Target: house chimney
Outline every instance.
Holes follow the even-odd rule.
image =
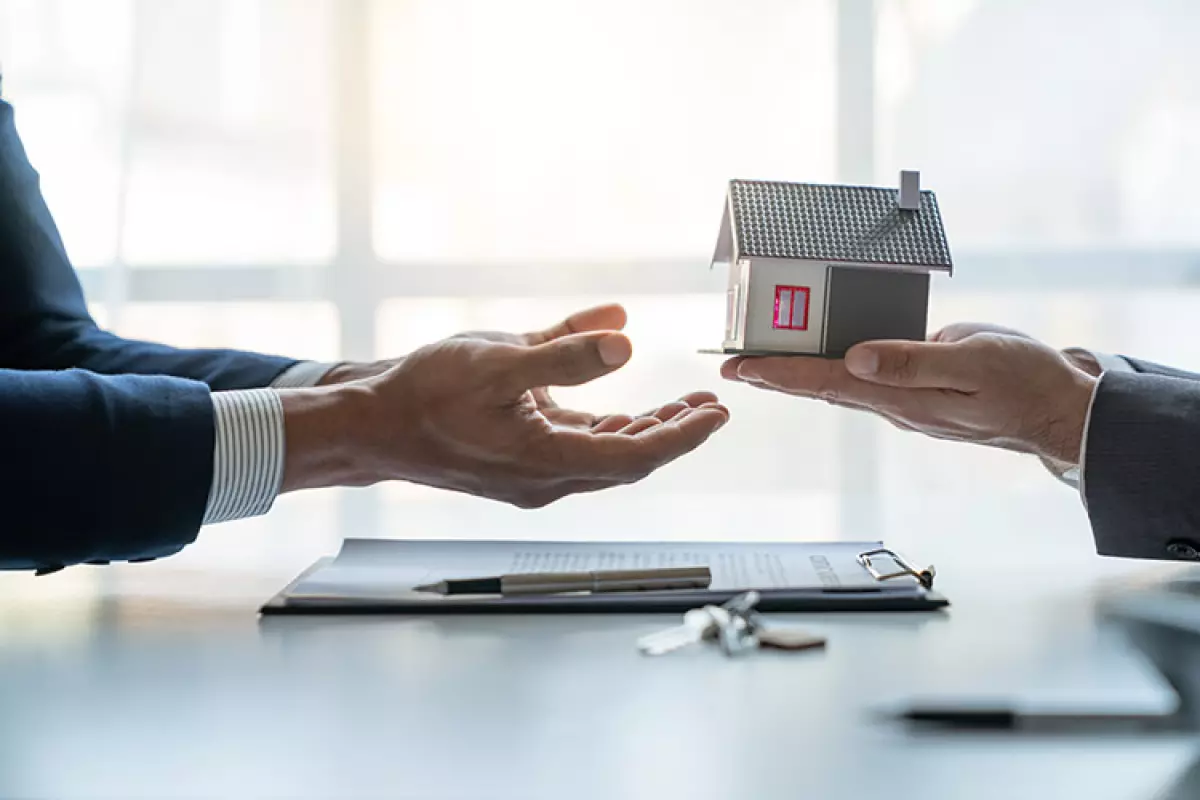
[[[915,211],[920,209],[920,172],[905,170],[900,172],[899,208],[906,210]]]

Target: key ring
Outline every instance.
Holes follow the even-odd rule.
[[[758,644],[756,633],[758,626],[758,619],[754,609],[759,600],[759,593],[752,590],[735,596],[720,607],[727,612],[727,618],[716,631],[717,642],[725,655],[730,656],[756,649]]]

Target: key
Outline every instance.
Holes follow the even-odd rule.
[[[731,614],[736,616],[747,617],[751,616],[760,599],[760,595],[757,591],[751,590],[742,593],[733,597],[721,606]]]
[[[641,637],[638,641],[638,646],[642,653],[649,655],[662,655],[714,636],[722,623],[728,621],[728,613],[716,606],[706,606],[702,608],[692,609],[685,613],[683,624]]]

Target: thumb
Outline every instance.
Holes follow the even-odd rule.
[[[568,335],[539,345],[514,349],[511,359],[505,366],[511,388],[519,392],[542,386],[570,386],[582,384],[611,373],[625,364],[632,355],[632,344],[624,334],[608,331]]]
[[[907,341],[877,341],[857,345],[851,348],[845,356],[845,367],[850,374],[862,380],[877,384],[910,388],[942,388],[973,392],[979,388],[977,360],[969,351],[954,343]]]

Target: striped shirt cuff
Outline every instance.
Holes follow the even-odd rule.
[[[284,371],[271,382],[270,387],[275,388],[302,388],[316,386],[329,371],[340,364],[335,363],[315,362],[304,361],[296,364]]]
[[[269,511],[278,494],[282,480],[285,450],[283,407],[278,393],[270,388],[212,393],[216,434],[213,477],[203,525],[261,515]]]

